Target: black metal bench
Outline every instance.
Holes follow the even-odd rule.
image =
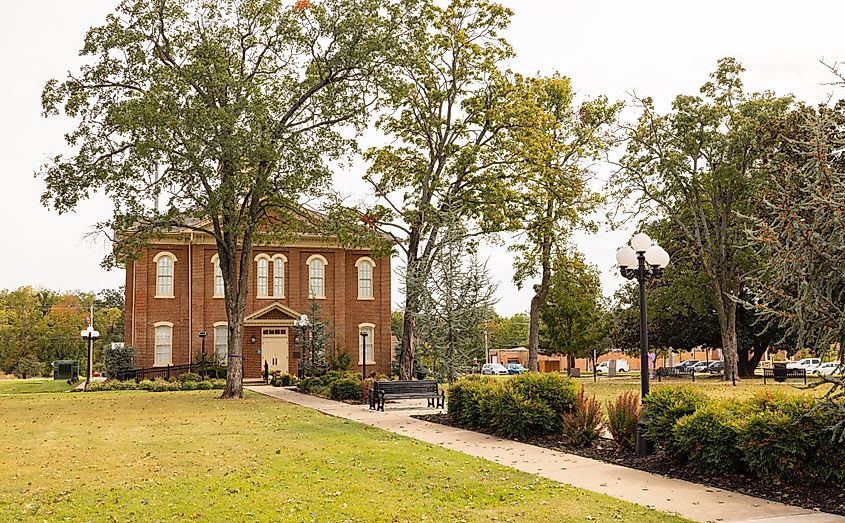
[[[369,401],[370,409],[384,411],[384,405],[386,400],[409,399],[427,399],[428,407],[445,408],[445,394],[439,387],[436,380],[416,380],[414,381],[376,381],[373,388],[369,392]]]
[[[695,380],[695,374],[691,368],[687,369],[680,369],[672,367],[660,367],[656,372],[659,382],[664,378],[680,377],[689,378],[694,382]]]
[[[795,369],[783,368],[784,369],[770,368],[763,368],[763,383],[766,384],[768,379],[772,379],[777,382],[783,382],[789,379],[803,379],[804,384],[807,384],[807,370],[802,368]]]

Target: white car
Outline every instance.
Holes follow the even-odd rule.
[[[788,363],[786,367],[788,369],[803,369],[810,372],[820,365],[821,361],[819,358],[805,358],[798,361],[799,362]]]
[[[616,359],[616,372],[629,372],[630,368],[628,362],[623,359]],[[608,373],[609,369],[610,361],[606,361],[597,365],[595,370],[596,374]]]
[[[509,373],[507,368],[500,364],[496,363],[489,363],[482,366],[481,373],[483,375],[508,375]]]
[[[838,362],[827,362],[821,364],[814,369],[812,373],[819,375],[824,375],[829,376],[835,374],[845,374],[845,366],[844,366]]]

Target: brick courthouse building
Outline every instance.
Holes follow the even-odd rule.
[[[353,370],[361,371],[364,354],[360,332],[368,333],[366,351],[368,371],[389,373],[391,356],[390,257],[372,259],[368,250],[342,248],[332,241],[311,236],[303,236],[288,245],[258,245],[254,247],[249,275],[249,293],[246,305],[243,347],[245,378],[256,378],[262,375],[265,360],[271,369],[296,374],[299,350],[295,345],[294,321],[310,313],[311,297],[320,305],[320,319],[329,323],[327,351],[346,352],[350,357]],[[136,260],[126,265],[125,342],[136,348],[136,367],[148,367],[186,364],[201,357],[200,331],[208,332],[205,347],[207,358],[216,353],[218,361],[227,361],[227,329],[222,280],[214,240],[210,235],[187,231],[172,231],[152,243]]]

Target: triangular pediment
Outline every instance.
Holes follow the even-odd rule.
[[[247,325],[268,324],[272,323],[277,324],[292,324],[293,320],[299,320],[302,314],[278,302],[274,302],[245,317],[244,322]]]

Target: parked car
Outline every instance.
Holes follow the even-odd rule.
[[[509,363],[506,368],[509,374],[521,374],[529,371],[528,369],[519,363]]]
[[[692,368],[699,363],[699,360],[687,360],[675,366],[676,371],[682,373],[687,373],[692,372]]]
[[[787,363],[786,368],[789,369],[803,369],[810,372],[820,365],[821,361],[819,358],[803,358],[797,362]]]
[[[705,361],[699,361],[699,362],[692,366],[691,368],[692,372],[699,373],[707,372],[709,366],[709,362]]]
[[[483,375],[508,375],[509,373],[507,368],[500,364],[496,363],[489,363],[482,366],[481,373]]]
[[[835,374],[845,374],[845,366],[844,366],[838,362],[827,362],[819,365],[813,370],[813,374],[828,376]]]
[[[720,374],[724,372],[724,362],[720,360],[721,361],[715,361],[711,362],[707,368],[707,372],[714,374]]]
[[[616,372],[629,372],[630,368],[629,364],[626,360],[622,359],[616,359]],[[596,374],[608,373],[609,371],[610,360],[598,364],[595,370]]]

